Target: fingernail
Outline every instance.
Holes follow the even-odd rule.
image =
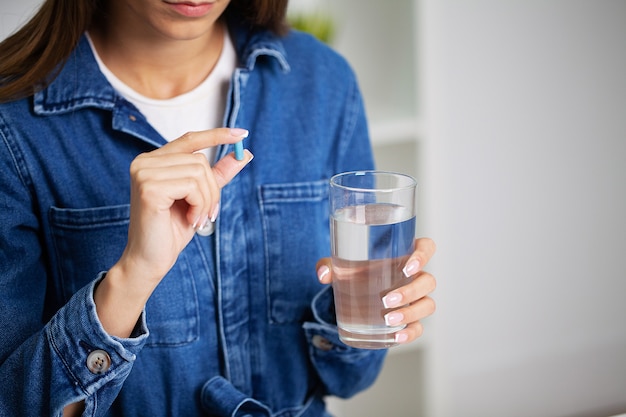
[[[244,138],[248,137],[249,133],[249,131],[245,129],[239,128],[231,128],[230,131],[230,135],[236,137],[240,138]]]
[[[192,228],[195,229],[202,229],[203,227],[206,223],[209,217],[208,215],[203,215],[205,216],[200,216],[196,219],[192,225]]]
[[[408,339],[408,335],[405,333],[396,333],[395,336],[395,342],[401,344],[401,343],[405,343]]]
[[[199,215],[194,221],[191,228],[196,229],[197,226],[201,218]]]
[[[318,279],[319,279],[321,283],[322,281],[330,272],[330,270],[328,266],[326,265],[322,265],[317,271]]]
[[[382,301],[385,308],[392,308],[401,305],[402,297],[403,296],[399,293],[392,292],[383,297]]]
[[[419,261],[415,260],[412,260],[404,267],[403,272],[404,274],[407,278],[413,275],[419,271],[420,265]]]
[[[387,326],[394,326],[400,324],[404,318],[403,314],[398,312],[391,312],[393,313],[389,313],[384,316],[385,322]]]
[[[213,223],[215,222],[220,211],[220,203],[218,202],[212,213],[210,218],[210,222]]]
[[[204,221],[200,224],[198,229],[200,230],[204,229],[211,223],[208,215],[204,217]]]

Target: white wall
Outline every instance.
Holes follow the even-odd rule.
[[[422,192],[428,221],[427,232],[438,242],[438,252],[431,268],[439,280],[437,314],[428,322],[427,377],[428,417],[603,416],[626,411],[626,218],[626,2],[598,0],[422,0],[420,20],[426,138],[424,142]]]
[[[4,39],[29,18],[39,6],[43,2],[40,0],[21,0],[17,1],[11,0],[0,0],[0,40]]]

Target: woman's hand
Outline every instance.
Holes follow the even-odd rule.
[[[435,302],[429,295],[435,290],[436,281],[433,276],[422,269],[434,254],[436,249],[435,243],[431,239],[422,238],[415,241],[415,249],[407,261],[403,270],[404,274],[408,277],[413,277],[412,282],[389,293],[382,300],[385,307],[391,309],[404,306],[391,311],[385,315],[385,321],[391,326],[406,324],[405,328],[396,333],[395,337],[396,343],[408,343],[414,341],[423,334],[423,328],[420,320],[432,314],[435,310]],[[320,282],[327,284],[332,282],[332,268],[330,258],[324,258],[318,261],[316,268]]]
[[[253,159],[251,152],[245,152],[244,159],[239,161],[231,154],[221,159],[211,168],[205,156],[197,151],[222,144],[238,142],[248,134],[246,130],[222,128],[205,131],[188,133],[154,151],[140,155],[131,163],[131,204],[129,229],[127,245],[120,259],[109,271],[105,279],[99,284],[94,295],[99,317],[105,329],[111,334],[126,338],[132,330],[146,302],[156,287],[174,264],[180,253],[192,239],[196,230],[209,221],[214,221],[219,211],[220,190]]]
[[[129,261],[133,264],[138,264],[143,274],[158,280],[164,276],[174,264],[179,254],[189,242],[197,228],[216,218],[219,210],[220,190],[253,158],[249,151],[242,161],[237,161],[232,154],[220,160],[211,168],[205,156],[196,151],[221,144],[238,142],[246,134],[244,130],[223,128],[199,132],[191,132],[155,151],[140,155],[131,163],[131,209],[128,244],[121,261]]]

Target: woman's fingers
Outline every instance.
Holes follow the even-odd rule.
[[[429,261],[436,251],[436,246],[433,240],[429,238],[420,238],[415,240],[415,249],[407,261],[403,270],[405,276],[409,277],[420,271]]]
[[[245,151],[243,160],[239,161],[230,154],[219,160],[212,169],[204,155],[196,151],[208,146],[239,141],[245,130],[224,128],[198,132],[191,132],[155,151],[138,156],[131,166],[131,177],[140,190],[160,190],[160,204],[168,208],[177,200],[187,201],[189,208],[186,214],[187,222],[194,227],[200,227],[209,220],[215,220],[219,208],[220,190],[254,158],[249,151]],[[150,200],[153,196],[149,193],[144,193],[149,196],[144,200]]]
[[[383,302],[386,308],[402,307],[392,310],[385,315],[385,321],[388,326],[397,326],[403,324],[407,324],[406,328],[396,333],[396,341],[399,343],[406,343],[414,340],[420,336],[423,330],[421,325],[420,320],[433,314],[436,308],[435,301],[428,295],[434,291],[436,285],[434,277],[430,274],[422,271],[411,283],[403,287],[388,294],[383,298]]]
[[[202,131],[190,132],[150,153],[156,155],[176,153],[193,153],[211,147],[217,146],[223,144],[232,144],[240,141],[248,136],[248,130],[237,128],[219,128]]]
[[[403,324],[408,324],[419,321],[431,315],[435,312],[436,306],[435,301],[429,296],[424,296],[418,300],[404,307],[393,310],[389,312],[385,315],[385,321],[388,326],[397,326]]]
[[[412,281],[408,284],[392,291],[383,297],[383,304],[388,311],[385,316],[385,323],[390,326],[406,325],[406,327],[395,334],[396,343],[409,343],[420,337],[424,331],[420,320],[433,314],[436,308],[435,301],[429,296],[436,289],[436,279],[429,273],[425,272],[421,269],[429,262],[436,250],[435,242],[428,238],[422,238],[415,241],[415,249],[405,264],[403,272],[408,277],[413,277]],[[322,284],[328,284],[332,282],[331,258],[322,258],[317,263],[316,267],[318,278]]]
[[[189,218],[194,219],[193,227],[203,227],[207,220],[211,222],[215,222],[220,208],[219,202],[220,194],[220,190],[234,178],[253,158],[252,152],[244,149],[244,156],[242,160],[237,160],[232,152],[218,161],[213,168],[210,175],[211,193],[212,198],[210,208],[206,215],[200,217],[200,221],[194,216],[199,213],[197,209],[189,215]]]
[[[237,160],[232,152],[218,161],[213,168],[213,173],[215,176],[217,186],[221,189],[237,175],[254,157],[250,151],[246,149],[244,152],[244,156],[243,160]]]
[[[420,272],[410,283],[389,293],[383,297],[383,302],[386,308],[395,308],[415,301],[433,292],[436,287],[436,280],[431,274],[424,272]]]
[[[436,251],[436,246],[433,240],[429,238],[421,238],[415,240],[415,249],[405,264],[403,272],[407,277],[417,274],[429,261]],[[316,268],[318,278],[321,283],[327,284],[332,282],[332,275],[331,258],[323,258],[317,261]]]
[[[326,258],[319,259],[316,265],[316,269],[318,278],[321,284],[330,284],[332,281],[331,258],[328,257]]]
[[[436,303],[429,295],[435,290],[436,284],[436,280],[431,274],[421,271],[415,275],[413,281],[407,285],[395,290],[388,294],[383,298],[383,303],[386,308],[393,309],[385,315],[385,323],[390,326],[395,326],[403,324],[407,325],[404,329],[397,332],[395,338],[397,343],[408,343],[420,337],[423,331],[421,320],[435,313]]]
[[[395,333],[394,337],[396,343],[403,344],[412,342],[422,336],[423,332],[423,326],[421,322],[417,321],[408,325],[402,330]]]
[[[175,154],[164,156],[146,155],[138,156],[131,165],[131,175],[133,186],[133,190],[138,202],[159,212],[169,210],[176,200],[185,200],[189,206],[188,214],[190,225],[199,217],[219,202],[219,188],[213,175],[207,160],[202,154]]]

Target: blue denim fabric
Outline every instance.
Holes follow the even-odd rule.
[[[316,280],[315,261],[329,255],[328,180],[336,172],[373,167],[362,100],[352,71],[342,58],[309,36],[294,31],[284,38],[232,28],[241,64],[233,76],[224,124],[251,130],[245,144],[256,157],[221,193],[221,211],[213,236],[195,236],[151,297],[131,339],[109,337],[99,323],[92,296],[95,284],[117,260],[125,247],[129,218],[129,164],[139,153],[153,150],[166,143],[137,110],[114,91],[99,70],[84,37],[57,78],[48,87],[31,98],[0,105],[0,399],[0,416],[59,416],[64,405],[85,399],[87,416],[225,416],[324,417],[323,395],[350,396],[372,384],[384,359],[385,352],[354,349],[339,342],[332,307],[332,292]],[[97,348],[108,352],[112,365],[102,374],[93,374],[87,367],[87,355]],[[218,158],[232,151],[232,146],[222,146]],[[331,343],[314,343],[322,337]]]

